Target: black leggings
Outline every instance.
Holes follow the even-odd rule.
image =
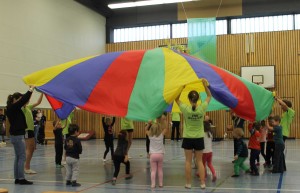
[[[55,161],[57,165],[61,165],[62,158],[63,154],[63,143],[55,143]]]
[[[176,129],[176,139],[178,142],[180,134],[179,131],[180,121],[172,121],[172,129],[171,136],[171,140],[174,140],[175,131]]]
[[[261,152],[260,152],[263,157],[266,163],[266,161],[265,147],[266,142],[260,142]],[[257,160],[257,162],[260,162],[260,158],[258,155]]]
[[[110,148],[111,154],[111,159],[113,159],[114,151],[114,146],[113,139],[107,139],[106,138],[105,143],[106,150],[105,150],[103,158],[105,159],[109,151]]]
[[[146,150],[149,155],[150,141],[149,137],[147,134],[146,137]]]
[[[120,170],[120,165],[121,163],[125,164],[126,172],[126,174],[129,174],[130,172],[130,164],[129,160],[126,162],[124,162],[125,156],[117,156],[115,155],[113,160],[114,162],[115,171],[113,177],[117,178],[118,175]]]
[[[274,161],[273,159],[274,155],[275,145],[274,141],[267,141],[266,150],[266,164],[269,165],[274,164],[273,161]]]

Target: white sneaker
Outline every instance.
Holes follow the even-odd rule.
[[[201,189],[205,189],[206,187],[206,185],[204,184],[202,184],[200,185]]]
[[[30,169],[28,170],[24,169],[25,174],[37,174],[37,172],[35,172],[35,171]]]
[[[61,163],[62,165],[66,165],[66,161],[62,161]]]
[[[106,159],[102,158],[102,161],[104,162],[108,161]]]

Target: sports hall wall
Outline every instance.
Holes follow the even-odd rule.
[[[105,30],[106,18],[86,7],[72,0],[1,0],[0,9],[0,102],[0,106],[6,106],[7,95],[17,91],[24,92],[29,88],[22,82],[22,77],[35,71],[72,60],[105,52],[105,40],[106,32]],[[48,103],[44,100],[40,107],[50,107]],[[31,101],[37,101],[38,95],[34,94]]]

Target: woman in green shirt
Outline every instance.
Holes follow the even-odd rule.
[[[43,93],[42,92],[37,102],[33,104],[27,105],[28,103],[24,106],[23,106],[22,110],[25,116],[27,127],[25,131],[25,136],[26,154],[26,159],[25,163],[24,170],[26,174],[36,174],[36,172],[35,171],[30,169],[30,164],[33,154],[33,153],[36,148],[35,138],[34,131],[34,119],[32,114],[32,110],[41,103],[43,97]]]
[[[191,106],[187,105],[183,103],[179,100],[179,95],[176,101],[180,109],[183,114],[184,121],[183,132],[183,137],[182,148],[184,148],[185,156],[186,157],[185,166],[186,183],[185,187],[189,189],[191,188],[191,174],[192,162],[193,150],[197,160],[198,170],[200,177],[200,186],[203,190],[205,187],[205,172],[204,167],[202,161],[202,151],[204,148],[204,129],[203,122],[206,110],[209,103],[211,99],[211,93],[208,87],[208,83],[206,79],[201,79],[204,86],[207,96],[206,100],[200,105],[196,104],[199,99],[199,93],[194,90],[189,92],[188,96]]]

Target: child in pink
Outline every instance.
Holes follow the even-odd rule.
[[[205,148],[203,151],[203,158],[202,156],[203,163],[205,170],[205,176],[207,176],[206,167],[206,162],[212,174],[212,179],[213,183],[217,179],[215,170],[212,163],[212,155],[213,157],[212,148],[212,141],[213,137],[211,131],[210,123],[205,121],[204,122],[204,140]]]
[[[166,119],[164,115],[161,116],[161,117],[157,119],[157,123],[152,123],[152,121],[149,121],[145,129],[146,129],[146,133],[149,137],[150,143],[150,149],[149,153],[150,153],[151,174],[151,188],[155,188],[156,186],[156,176],[158,172],[159,187],[162,188],[163,186],[163,168],[162,170],[163,164],[163,159],[165,151],[163,142],[164,136],[168,131],[168,128],[166,123]]]

